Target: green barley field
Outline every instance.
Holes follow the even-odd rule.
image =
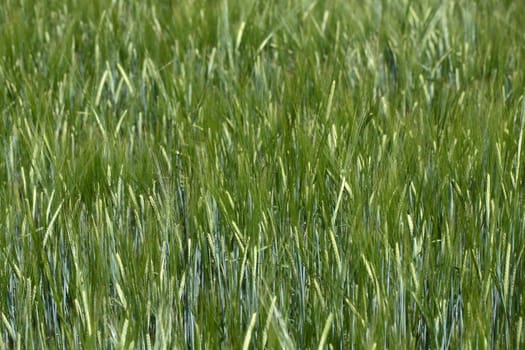
[[[399,0],[194,0],[40,0],[2,0],[0,12],[0,349],[517,349],[525,347],[525,139],[525,45],[523,1]]]

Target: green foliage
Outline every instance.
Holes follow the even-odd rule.
[[[5,0],[0,9],[0,153],[0,348],[470,348],[522,348],[525,270],[523,135],[525,123],[525,48],[520,16],[525,10],[519,1],[276,1],[242,0],[156,1],[43,1]]]

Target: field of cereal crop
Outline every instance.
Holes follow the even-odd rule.
[[[165,1],[111,0],[4,0],[0,10],[0,348],[12,349],[281,349],[516,349],[524,347],[525,221],[524,133],[525,123],[525,42],[522,1],[382,0],[197,0]]]

